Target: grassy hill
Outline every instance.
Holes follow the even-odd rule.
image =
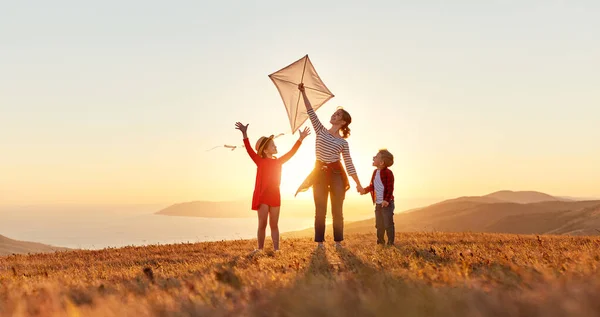
[[[15,254],[37,253],[42,252],[49,252],[69,250],[66,248],[60,247],[56,247],[39,243],[14,240],[1,235],[0,236],[0,256]]]
[[[409,212],[395,214],[394,218],[396,230],[402,232],[423,231],[461,232],[466,231],[496,233],[596,235],[600,232],[600,200],[590,201],[547,201],[529,204],[501,202],[493,203],[465,200],[453,200],[436,204]],[[346,223],[344,230],[349,233],[360,233],[375,232],[374,219]],[[315,233],[312,227],[304,230],[284,233],[289,237],[298,237],[311,236]],[[328,233],[332,233],[330,224],[327,228]]]
[[[600,237],[538,236],[459,233],[398,233],[398,247],[379,248],[374,245],[372,235],[349,235],[344,249],[337,250],[329,243],[324,251],[315,251],[312,239],[285,239],[282,244],[283,251],[279,253],[267,252],[253,256],[248,254],[256,245],[254,240],[215,242],[109,249],[93,251],[83,250],[45,254],[0,257],[0,315],[5,316],[355,316],[564,316],[600,314],[600,309],[596,297],[600,289]]]

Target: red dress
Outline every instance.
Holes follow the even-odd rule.
[[[290,151],[279,158],[262,158],[254,151],[249,142],[248,138],[244,138],[243,141],[248,154],[257,165],[257,171],[253,196],[252,201],[252,210],[258,210],[259,205],[264,204],[273,207],[279,207],[281,203],[280,194],[280,186],[282,165],[290,159],[297,151],[301,145],[301,141],[298,140],[294,145]]]

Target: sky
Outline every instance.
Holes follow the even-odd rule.
[[[91,2],[59,1],[3,1],[0,9],[0,204],[53,204],[174,203],[196,200],[234,200],[251,198],[256,168],[244,150],[210,149],[223,144],[241,145],[243,139],[234,122],[248,123],[251,144],[263,135],[286,133],[275,141],[282,155],[295,142],[281,97],[267,75],[308,54],[322,79],[335,96],[316,112],[324,124],[339,105],[352,114],[350,150],[362,184],[367,186],[373,169],[371,162],[378,149],[387,148],[395,155],[396,199],[480,195],[501,189],[536,190],[556,195],[600,197],[600,88],[600,2],[596,1],[146,1],[112,1]],[[314,163],[314,132],[305,140],[297,155],[283,167],[282,196],[290,199]],[[310,193],[301,193],[294,199],[313,199]],[[349,199],[363,199],[351,188]]]

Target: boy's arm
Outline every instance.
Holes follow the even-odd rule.
[[[369,185],[363,189],[363,194],[366,194],[372,192],[374,189],[372,181],[370,181]],[[374,173],[371,178],[372,180],[374,176]]]

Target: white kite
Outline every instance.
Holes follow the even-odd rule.
[[[334,96],[320,78],[309,58],[307,54],[305,56],[293,63],[268,76],[273,82],[278,90],[284,103],[290,122],[293,135],[298,129],[308,118],[298,86],[300,83],[304,83],[305,91],[311,103],[312,107],[315,111]]]

